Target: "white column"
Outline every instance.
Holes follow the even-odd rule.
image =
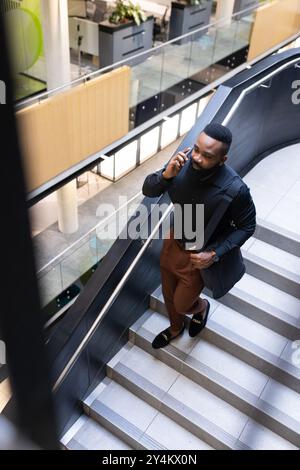
[[[67,0],[41,0],[41,7],[43,28],[44,46],[44,52],[46,61],[47,79],[47,88],[50,90],[67,84],[71,82],[70,65],[69,30],[68,23],[68,4]],[[78,228],[77,192],[76,183],[75,179],[57,191],[58,219],[59,230],[64,233],[74,233]]]
[[[77,199],[77,195],[76,180],[75,180],[65,185],[56,192],[57,196],[58,210],[58,218],[59,228],[61,232],[66,233],[75,233],[78,229],[78,220]]]
[[[216,17],[215,16],[216,21],[222,20],[224,17],[224,21],[220,22],[219,26],[223,26],[228,25],[231,23],[231,16],[233,13],[235,0],[218,0],[217,4]]]
[[[70,83],[71,79],[70,68],[69,28],[68,25],[68,5],[67,0],[41,0],[41,8],[43,28],[44,50],[46,60],[47,78],[47,86],[48,90]]]

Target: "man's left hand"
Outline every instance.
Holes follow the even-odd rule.
[[[213,250],[209,252],[193,253],[190,255],[190,259],[194,268],[200,269],[204,269],[209,267],[210,266],[214,263],[213,259],[216,254]]]

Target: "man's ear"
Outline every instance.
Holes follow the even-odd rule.
[[[222,166],[224,164],[228,157],[227,156],[227,155],[223,156],[222,156],[220,161],[219,166]]]

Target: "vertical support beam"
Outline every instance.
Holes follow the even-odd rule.
[[[3,203],[3,211],[2,215],[5,225],[1,235],[2,246],[1,255],[1,269],[3,274],[0,286],[1,305],[0,318],[0,325],[1,339],[5,342],[7,363],[10,381],[13,393],[13,398],[2,413],[7,416],[16,423],[22,434],[40,447],[46,449],[59,449],[50,384],[50,369],[45,351],[43,329],[43,320],[41,315],[35,265],[27,207],[24,177],[15,121],[12,97],[12,81],[9,75],[7,45],[4,36],[4,29],[0,10],[0,79],[5,83],[6,89],[7,104],[0,105],[1,133],[1,144],[6,150],[9,157],[2,162],[1,173],[3,179],[0,186],[0,196]],[[13,184],[10,183],[13,174]]]
[[[71,80],[70,67],[69,26],[68,28],[68,5],[67,0],[41,0],[41,6],[44,41],[44,49],[46,61],[47,77],[47,86],[49,90],[65,85],[69,84]],[[64,233],[75,233],[78,229],[78,219],[77,196],[76,179],[69,183],[57,191],[58,222],[59,230]]]
[[[218,0],[216,14],[216,21],[220,21],[220,20],[224,19],[224,21],[221,21],[219,25],[220,26],[230,25],[231,21],[231,17],[233,13],[235,0]]]

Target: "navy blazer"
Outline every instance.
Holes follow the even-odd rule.
[[[147,176],[144,182],[142,190],[144,195],[150,197],[157,197],[167,191],[172,202],[183,206],[183,204],[191,204],[193,208],[193,214],[196,214],[196,204],[204,204],[204,229],[217,206],[222,198],[224,191],[230,184],[234,177],[238,177],[241,182],[241,188],[222,218],[204,251],[208,251],[214,249],[219,257],[220,257],[232,249],[237,246],[241,247],[249,237],[254,234],[256,226],[256,210],[250,192],[249,188],[232,168],[225,164],[218,166],[215,172],[205,182],[199,176],[199,172],[193,168],[191,156],[176,177],[167,180],[162,176],[167,164],[162,169]],[[186,242],[183,237],[182,242]]]

